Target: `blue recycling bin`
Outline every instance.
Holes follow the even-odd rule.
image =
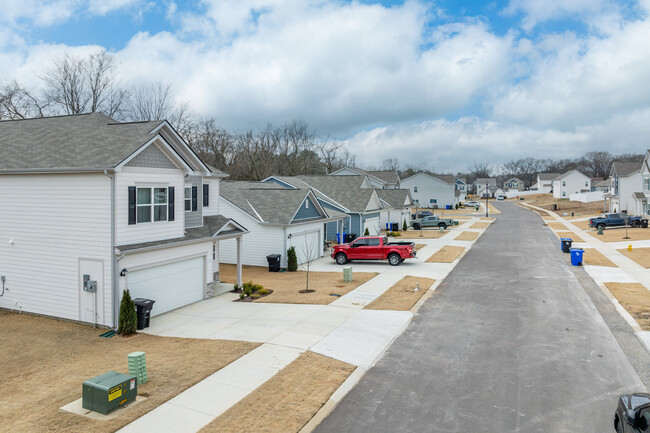
[[[583,256],[584,250],[580,248],[571,248],[570,252],[571,256],[571,262],[573,266],[578,266],[582,265]]]
[[[386,230],[389,231],[390,229],[389,223],[386,223]]]
[[[571,238],[560,238],[560,243],[561,249],[563,253],[569,253],[571,248],[572,242],[573,242]]]
[[[341,242],[341,233],[336,233],[337,239],[337,243],[340,244]]]

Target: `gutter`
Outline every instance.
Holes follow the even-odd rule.
[[[89,173],[104,172],[107,176],[112,177],[107,174],[108,170],[114,170],[114,168],[109,168],[89,167],[87,168],[64,168],[42,169],[10,169],[0,170],[0,174],[50,174],[73,173]]]
[[[119,258],[115,255],[116,239],[115,205],[115,174],[109,174],[107,168],[103,173],[110,178],[111,186],[111,242],[110,240],[111,248],[110,256],[112,260],[111,271],[111,292],[112,304],[113,328],[117,329],[118,325],[119,304],[119,291],[118,262],[123,256]]]

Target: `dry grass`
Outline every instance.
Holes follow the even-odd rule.
[[[573,202],[566,199],[554,199],[551,193],[546,194],[534,194],[525,196],[525,203],[548,210],[552,210],[553,205],[557,205],[557,211],[552,211],[560,215],[566,213],[570,214],[572,212],[581,216],[595,214],[603,210],[603,201],[599,201],[590,203]]]
[[[460,234],[460,235],[455,238],[455,240],[466,241],[471,241],[475,240],[478,236],[478,232],[469,232],[467,231]]]
[[[579,236],[572,232],[568,231],[558,231],[554,232],[558,237],[559,238],[569,238],[573,240],[573,242],[584,242],[584,240]]]
[[[607,242],[638,241],[636,240],[650,240],[650,229],[634,228],[627,228],[627,234],[630,239],[624,239],[626,232],[625,228],[611,228],[603,230],[603,235],[598,235],[596,230],[585,231],[590,235],[602,241]]]
[[[560,222],[548,222],[547,224],[551,229],[556,230],[563,230],[565,231],[569,229],[565,226],[565,225]]]
[[[479,219],[483,220],[494,221],[495,219],[496,218],[488,217],[482,217]]]
[[[616,265],[608,259],[601,253],[597,250],[592,248],[593,249],[584,249],[583,260],[583,265],[601,266],[610,267],[616,267]]]
[[[650,291],[645,287],[638,283],[624,283],[608,282],[604,284],[610,292],[637,322],[644,331],[650,331]]]
[[[572,221],[571,223],[577,227],[583,230],[588,231],[594,231],[594,233],[596,229],[589,227],[589,223],[588,220],[583,220],[585,221]]]
[[[306,272],[302,271],[290,272],[268,272],[268,268],[255,266],[243,266],[242,275],[244,282],[251,281],[256,284],[260,284],[265,288],[273,290],[273,293],[252,302],[267,303],[313,304],[325,305],[330,303],[378,275],[377,273],[365,272],[355,272],[353,276],[354,280],[350,282],[344,282],[342,268],[340,272],[309,272],[309,289],[316,291],[309,293],[298,293],[306,288]],[[236,265],[221,264],[220,269],[220,277],[222,281],[234,284],[236,280]]]
[[[484,229],[489,227],[490,225],[490,223],[478,222],[470,226],[470,228],[475,229]]]
[[[298,432],[317,412],[327,401],[332,394],[348,377],[356,367],[347,363],[310,352],[305,352],[257,389],[236,404],[201,430],[202,433],[237,433],[244,432],[267,433],[285,433]]]
[[[442,237],[449,233],[449,230],[445,230],[441,233],[438,228],[432,229],[413,230],[411,229],[407,232],[403,232],[403,238],[408,239],[437,239]]]
[[[415,244],[415,250],[418,251],[424,247],[428,245],[426,244]]]
[[[0,430],[16,432],[113,432],[141,416],[257,347],[257,343],[160,337],[142,334],[127,338],[116,336],[108,339],[97,336],[107,330],[49,318],[0,311],[0,336],[3,348],[0,352],[3,394],[0,400]],[[146,355],[149,382],[138,387],[138,394],[149,398],[107,421],[93,420],[82,416],[58,412],[59,408],[81,397],[81,386],[83,381],[111,370],[124,373],[128,372],[127,355],[135,351],[144,351]]]
[[[415,304],[428,290],[435,282],[433,279],[409,276],[406,276],[399,281],[371,303],[365,307],[366,309],[381,310],[404,311],[409,311]],[[419,290],[415,290],[419,282]]]
[[[426,260],[426,262],[431,263],[451,263],[462,254],[465,249],[464,247],[452,246],[444,246],[438,251]]]
[[[633,248],[631,252],[627,249],[619,249],[618,251],[645,268],[650,268],[650,248]]]

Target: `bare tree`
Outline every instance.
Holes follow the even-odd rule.
[[[194,116],[187,103],[177,103],[173,98],[171,92],[171,85],[156,82],[132,88],[128,106],[128,112],[126,116],[128,120],[135,121],[166,120],[173,126],[180,135],[187,139],[190,135],[196,126],[194,123]]]
[[[309,289],[309,276],[312,263],[319,257],[322,247],[319,243],[320,239],[316,236],[305,235],[301,244],[297,247],[302,253],[304,260],[300,266],[303,271],[305,271],[306,278],[305,283],[305,289],[301,290],[300,293],[308,293],[316,291]]]
[[[39,117],[43,117],[49,114],[48,111],[49,105],[45,99],[34,94],[24,86],[14,80],[0,87],[0,119],[22,119]]]
[[[599,177],[606,178],[609,174],[610,169],[614,158],[609,152],[597,151],[585,153],[580,162],[585,175],[592,177]]]
[[[388,158],[390,159],[385,159],[382,164],[382,169],[388,171],[397,171],[399,170],[401,165],[398,159],[394,158]]]

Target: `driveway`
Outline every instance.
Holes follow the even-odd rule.
[[[618,394],[646,389],[612,334],[559,251],[559,244],[551,238],[535,214],[508,203],[499,203],[502,213],[423,306],[405,331],[316,431],[323,432],[576,432],[613,431],[613,415]]]

